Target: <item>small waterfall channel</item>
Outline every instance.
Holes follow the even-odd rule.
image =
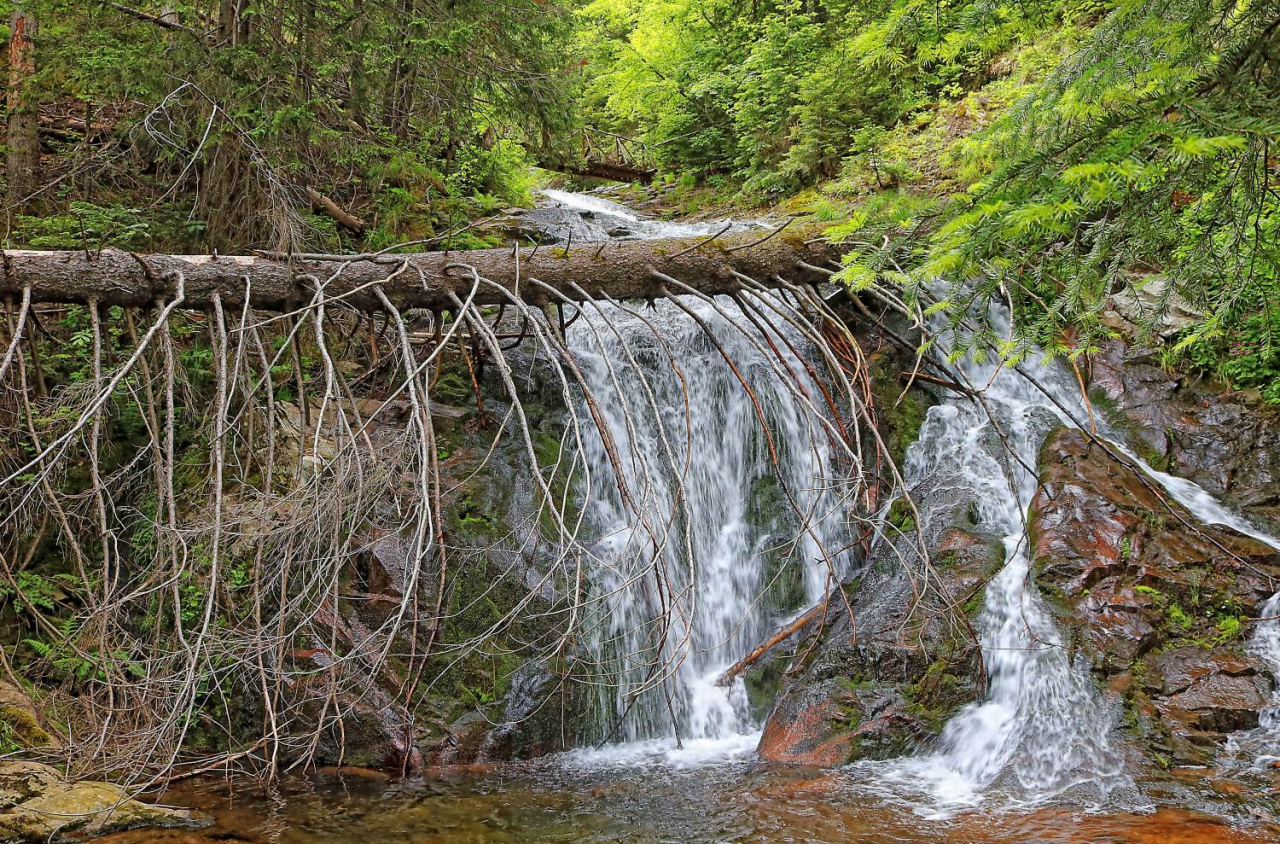
[[[615,471],[601,442],[590,443],[586,457],[594,485],[583,497],[597,541],[593,587],[602,611],[596,621],[594,645],[601,671],[600,696],[609,747],[593,755],[616,760],[667,754],[682,742],[691,760],[750,752],[759,726],[740,681],[720,687],[715,679],[781,619],[823,598],[829,572],[848,575],[851,561],[829,551],[848,544],[832,483],[837,473],[812,416],[778,385],[772,362],[735,329],[723,311],[690,299],[686,304],[743,366],[778,443],[777,479],[749,398],[697,321],[671,303],[613,318],[613,329],[587,315],[568,337],[627,457],[622,469],[639,505],[626,503],[608,480]],[[1028,361],[1016,368],[966,357],[955,366],[971,384],[984,389],[984,405],[949,395],[930,412],[904,467],[909,487],[944,476],[957,494],[973,497],[979,521],[1003,534],[1006,564],[988,585],[977,629],[990,682],[986,698],[962,709],[947,725],[933,751],[893,762],[857,764],[858,780],[930,814],[945,815],[998,794],[1010,805],[1032,805],[1058,796],[1100,805],[1120,796],[1127,806],[1141,803],[1112,733],[1115,720],[1084,665],[1075,663],[1031,577],[1026,516],[1038,484],[1032,470],[1047,432],[1061,425],[1081,427],[1089,417],[1072,376],[1059,363]],[[725,224],[671,225],[646,220],[601,198],[549,191],[545,195],[563,208],[588,215],[602,234],[623,225],[629,238],[712,235]],[[1193,483],[1151,469],[1126,446],[1124,436],[1098,419],[1098,431],[1203,522],[1225,525],[1280,549],[1280,542],[1246,523]],[[1256,731],[1240,738],[1251,758],[1265,763],[1280,754],[1280,698]],[[788,553],[777,553],[778,538],[797,534],[798,523],[761,522],[763,512],[777,512],[776,482],[785,485],[808,517]],[[1280,620],[1260,622],[1249,646],[1280,675]],[[1279,594],[1267,604],[1266,616],[1280,615]],[[672,347],[687,364],[672,368]],[[803,338],[785,337],[803,354]],[[991,318],[1007,325],[1007,314],[996,310]]]
[[[931,409],[918,439],[908,451],[905,473],[909,488],[939,474],[955,485],[957,494],[973,495],[980,523],[997,527],[1004,538],[1005,565],[987,586],[984,607],[976,624],[989,680],[987,698],[963,708],[945,727],[938,746],[932,753],[867,767],[876,779],[875,788],[925,799],[918,812],[945,816],[956,809],[982,803],[993,789],[1010,805],[1031,805],[1066,794],[1098,806],[1114,796],[1131,806],[1143,804],[1124,768],[1120,749],[1110,736],[1116,715],[1104,704],[1085,665],[1074,663],[1031,575],[1026,516],[1038,486],[1033,470],[1047,432],[1062,425],[1081,428],[1090,417],[1071,373],[1061,363],[1028,361],[1014,368],[992,359],[977,363],[968,355],[955,365],[966,382],[984,390],[982,406],[953,396]],[[1151,468],[1126,445],[1124,436],[1099,419],[1097,434],[1135,463],[1202,522],[1226,526],[1280,549],[1280,542],[1237,517],[1196,484]],[[1267,659],[1280,683],[1280,620],[1261,622],[1249,647]],[[1272,708],[1251,740],[1275,751],[1280,736],[1280,715]],[[1007,310],[995,308],[988,317],[1005,334],[1009,329]],[[1268,603],[1264,616],[1273,618],[1280,609],[1280,593]]]

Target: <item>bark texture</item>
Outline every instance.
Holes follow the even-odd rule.
[[[544,169],[571,175],[625,183],[638,182],[647,183],[655,176],[656,170],[606,162],[598,162],[588,161],[584,164],[577,165],[548,160],[540,160],[537,165]]]
[[[7,251],[0,254],[4,261],[0,295],[17,298],[30,286],[34,302],[98,302],[105,305],[139,306],[175,296],[179,273],[184,281],[184,307],[199,308],[210,305],[218,293],[226,306],[243,303],[247,289],[252,307],[278,311],[308,304],[322,285],[326,299],[340,298],[354,308],[372,311],[383,309],[377,294],[379,286],[397,307],[453,308],[453,295],[466,299],[479,275],[483,280],[474,299],[478,304],[503,304],[513,295],[535,306],[561,301],[536,278],[572,301],[605,295],[613,298],[650,300],[662,297],[665,284],[674,293],[686,292],[661,277],[668,276],[707,294],[732,293],[743,286],[735,271],[769,286],[777,286],[774,276],[805,284],[825,280],[829,272],[817,268],[839,256],[839,248],[815,238],[817,231],[797,226],[767,238],[757,231],[712,239],[612,242],[567,250],[545,246],[516,252],[511,248],[362,257],[282,260],[260,256],[226,256],[140,255],[113,249],[100,251]]]
[[[7,93],[7,108],[8,114],[7,137],[8,150],[6,164],[8,184],[8,204],[11,211],[25,211],[40,182],[40,154],[38,114],[31,90],[36,70],[35,41],[37,25],[33,15],[20,6],[15,6],[10,17],[11,32],[9,46],[9,87]]]

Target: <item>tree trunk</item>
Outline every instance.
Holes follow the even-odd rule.
[[[219,4],[218,25],[220,43],[224,46],[239,46],[247,43],[250,36],[250,16],[246,14],[248,4],[247,0],[220,0]]]
[[[623,164],[613,164],[606,162],[588,162],[578,165],[559,162],[553,159],[542,159],[537,162],[537,166],[543,169],[566,174],[625,183],[637,182],[646,183],[650,182],[656,174],[656,170],[639,168]]]
[[[521,249],[518,262],[511,248],[373,256],[300,256],[291,261],[267,257],[137,255],[119,250],[42,252],[25,250],[3,252],[4,268],[0,296],[20,297],[24,287],[31,287],[33,300],[45,302],[98,302],[103,305],[140,306],[175,295],[179,272],[184,280],[184,308],[209,307],[216,292],[227,306],[243,303],[247,283],[251,306],[268,310],[294,309],[310,302],[318,285],[326,282],[325,295],[366,311],[382,310],[376,291],[380,285],[396,306],[452,309],[454,295],[466,300],[478,276],[483,279],[474,298],[479,304],[503,304],[513,295],[534,306],[562,301],[557,293],[572,302],[605,295],[618,299],[649,300],[685,292],[672,278],[706,294],[732,293],[744,288],[739,273],[772,287],[778,285],[775,275],[800,284],[825,280],[830,272],[821,266],[839,256],[840,249],[815,238],[816,230],[797,227],[767,238],[758,232],[707,239],[605,242],[567,250],[549,246]],[[557,292],[549,291],[534,280],[543,281]]]
[[[40,156],[38,111],[32,88],[36,68],[35,41],[37,26],[35,17],[19,5],[14,8],[11,17],[11,32],[9,48],[9,86],[7,98],[8,119],[7,134],[8,152],[7,156],[8,204],[10,213],[29,210],[32,198],[40,184]]]

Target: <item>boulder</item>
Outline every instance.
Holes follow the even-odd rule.
[[[1048,436],[1040,456],[1041,485],[1031,509],[1031,546],[1039,584],[1058,610],[1073,643],[1091,659],[1095,672],[1126,702],[1131,729],[1158,761],[1168,764],[1203,764],[1210,761],[1232,732],[1255,726],[1270,697],[1272,681],[1264,663],[1244,647],[1252,624],[1266,600],[1280,588],[1280,555],[1268,546],[1228,528],[1203,524],[1135,466],[1116,458],[1076,429],[1059,429]]]
[[[196,828],[209,825],[210,820],[201,814],[186,810],[149,805],[130,798],[121,787],[107,783],[88,781],[67,783],[57,770],[47,765],[28,761],[0,762],[0,842],[53,842],[76,838],[90,837],[139,827]]]
[[[1202,322],[1204,318],[1203,311],[1194,307],[1169,287],[1168,279],[1160,274],[1134,278],[1134,285],[1126,288],[1111,298],[1113,312],[1110,316],[1126,323],[1131,331],[1144,324],[1151,324],[1154,332],[1164,339],[1171,339],[1181,332]]]
[[[905,524],[907,517],[891,510],[888,519],[904,528],[904,536],[876,553],[859,576],[845,586],[849,607],[837,596],[832,597],[826,618],[802,628],[789,644],[771,655],[784,678],[778,700],[767,720],[758,751],[763,761],[831,767],[859,759],[891,759],[929,742],[960,707],[978,698],[984,689],[980,650],[968,620],[980,610],[982,589],[1005,560],[997,538],[972,522],[968,502],[938,490],[938,498],[920,509],[926,514],[925,534],[931,550],[931,566],[927,574],[914,554],[914,526]],[[920,597],[921,578],[932,578],[935,586]],[[916,489],[922,500],[933,495],[928,488]],[[753,671],[770,671],[770,663],[761,663]]]

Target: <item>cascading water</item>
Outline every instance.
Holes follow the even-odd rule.
[[[995,360],[976,362],[968,355],[955,366],[965,381],[984,390],[982,405],[953,397],[931,410],[916,443],[909,449],[905,475],[909,488],[940,473],[974,496],[980,522],[1003,533],[1007,563],[988,585],[977,627],[989,680],[987,698],[962,709],[945,727],[936,752],[872,767],[881,787],[925,794],[929,806],[920,811],[942,813],[981,802],[994,786],[1014,805],[1036,803],[1068,792],[1099,801],[1119,790],[1131,793],[1132,783],[1109,736],[1115,719],[1097,692],[1085,666],[1073,662],[1047,608],[1031,580],[1026,514],[1037,489],[1033,469],[1046,433],[1061,424],[1079,428],[1088,415],[1074,381],[1061,365],[1048,363],[1008,367]],[[1123,444],[1123,437],[1100,421],[1098,434],[1149,474],[1194,515],[1206,523],[1222,524],[1280,549],[1280,544],[1234,515],[1194,483],[1152,469]],[[1261,623],[1251,646],[1270,661],[1280,681],[1280,620]],[[1275,710],[1264,714],[1262,730],[1279,739],[1280,717]],[[1008,331],[1008,313],[995,307],[988,318]],[[1271,617],[1280,607],[1280,594],[1267,605]]]
[[[1250,732],[1241,743],[1255,752],[1250,754],[1256,767],[1268,767],[1280,762],[1280,593],[1276,593],[1263,607],[1261,621],[1250,643],[1251,650],[1264,660],[1276,680],[1277,687],[1269,708],[1260,713],[1258,730]]]
[[[940,810],[979,803],[988,788],[999,785],[1020,800],[1038,800],[1088,782],[1102,795],[1129,782],[1108,737],[1113,719],[1096,694],[1084,667],[1074,664],[1051,615],[1031,581],[1026,515],[1038,485],[1033,471],[1044,436],[1063,421],[1059,411],[1027,378],[991,359],[980,363],[967,356],[956,367],[969,383],[985,388],[983,403],[949,399],[930,410],[917,442],[908,450],[904,476],[910,489],[939,474],[948,478],[956,495],[972,495],[979,523],[1002,536],[1006,563],[986,587],[985,604],[976,624],[989,681],[987,699],[965,707],[945,726],[937,752],[876,767],[885,784],[925,790],[931,805]],[[1039,367],[1036,380],[1061,393],[1053,366]]]
[[[697,322],[668,302],[642,319],[585,320],[569,337],[614,432],[632,504],[601,479],[615,471],[601,441],[592,442],[587,457],[595,484],[587,507],[598,541],[595,592],[601,612],[595,647],[608,678],[602,694],[606,735],[615,740],[669,738],[751,747],[752,720],[740,683],[722,689],[713,681],[786,610],[821,599],[827,583],[822,550],[844,547],[842,520],[829,516],[823,481],[834,474],[814,419],[793,401],[766,357],[709,304],[687,303],[743,368],[769,422],[779,455],[775,471],[748,396]],[[1037,484],[1033,471],[1044,436],[1059,424],[1079,427],[1089,414],[1069,373],[1056,363],[1026,363],[1017,368],[966,357],[955,366],[963,378],[984,392],[981,405],[953,395],[931,410],[904,468],[909,488],[930,480],[973,498],[980,523],[1004,536],[1005,565],[988,585],[977,626],[989,680],[987,698],[962,709],[946,726],[934,753],[863,767],[874,789],[925,796],[928,812],[947,813],[1000,792],[1013,805],[1037,803],[1068,792],[1098,802],[1118,792],[1135,795],[1110,732],[1115,720],[1084,666],[1073,661],[1031,577],[1026,518]],[[788,564],[802,567],[803,600],[785,606],[758,599],[764,585],[778,577],[767,551],[769,531],[753,502],[776,472],[801,508],[816,512]],[[1100,421],[1098,432],[1203,522],[1225,525],[1280,549],[1280,543],[1238,518],[1192,482],[1153,470],[1124,445],[1124,437]],[[658,237],[710,233],[717,225],[677,226],[641,220],[622,207],[596,198],[547,191],[562,206],[625,221],[631,236]],[[1260,765],[1280,756],[1280,693],[1258,729],[1239,739],[1246,755]],[[1280,673],[1280,593],[1269,601],[1249,647]],[[674,371],[663,342],[687,362]],[[1008,314],[995,307],[989,317],[1007,328]],[[848,560],[832,559],[836,572],[847,572]]]
[[[768,342],[727,298],[716,304],[685,296],[680,304],[661,302],[641,314],[602,304],[604,315],[588,307],[566,337],[613,440],[612,456],[597,432],[586,440],[584,476],[592,486],[578,490],[595,540],[591,604],[597,609],[592,647],[598,661],[602,737],[612,741],[691,745],[714,754],[754,748],[756,724],[741,680],[718,686],[720,675],[766,635],[772,624],[824,598],[829,572],[840,577],[849,566],[844,519],[827,486],[835,472],[829,441],[819,419],[778,372],[784,366],[814,395],[798,357],[809,344],[792,326],[771,326]],[[631,237],[676,237],[715,234],[727,224],[675,224],[646,220],[602,198],[548,190],[543,195],[564,208],[591,214],[601,235],[622,223]],[[628,495],[613,481],[620,472]],[[754,228],[760,224],[736,223],[730,228]],[[758,408],[741,382],[751,386]]]
[[[755,726],[740,680],[721,688],[715,680],[763,636],[780,617],[822,599],[829,570],[844,571],[844,526],[826,499],[825,483],[833,471],[826,435],[808,408],[780,384],[773,360],[731,318],[704,301],[684,300],[698,320],[666,301],[640,318],[611,308],[608,321],[588,314],[568,338],[613,437],[620,465],[615,467],[599,437],[589,440],[585,457],[590,476],[599,479],[586,502],[598,558],[594,588],[602,610],[595,649],[604,663],[604,698],[608,735],[629,741],[667,737],[693,742],[731,739],[751,733]],[[780,519],[800,541],[785,555],[772,546],[770,521]],[[767,435],[738,375],[752,386],[769,429]],[[630,494],[627,501],[610,479],[620,468]],[[737,373],[725,362],[721,349],[735,361]],[[788,509],[812,516],[787,518]],[[802,347],[800,336],[789,336],[788,342]],[[790,369],[804,372],[798,360]]]
[[[727,221],[692,223],[678,223],[655,220],[639,216],[624,206],[601,197],[548,189],[541,192],[544,197],[560,207],[597,219],[607,225],[597,226],[599,233],[613,239],[628,240],[709,236],[727,228],[732,231],[757,228],[769,228],[760,223],[745,221]],[[584,232],[579,232],[574,239],[581,242],[584,238]]]

